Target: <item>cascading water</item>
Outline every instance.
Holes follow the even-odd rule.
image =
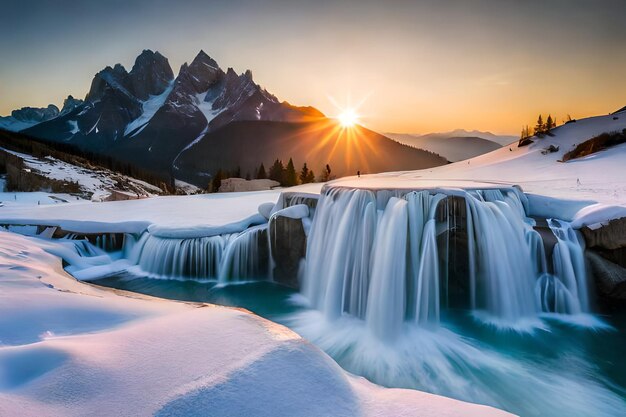
[[[160,277],[201,279],[216,278],[219,273],[219,267],[225,247],[232,235],[220,235],[208,237],[181,239],[163,238],[144,233],[131,251],[129,260],[140,267],[141,271]]]
[[[238,233],[195,238],[167,238],[153,235],[146,231],[138,237],[131,234],[126,235],[120,252],[108,254],[101,249],[85,240],[77,240],[71,241],[79,255],[75,260],[62,255],[72,266],[72,273],[83,279],[96,279],[103,274],[119,273],[127,270],[133,275],[161,278],[204,280],[218,280],[222,283],[251,279],[255,280],[268,278],[268,248],[267,225],[253,227]],[[108,270],[88,270],[94,263],[89,260],[96,255],[107,258],[111,266]]]
[[[268,225],[261,225],[246,230],[230,240],[224,252],[219,270],[219,275],[218,282],[224,283],[241,280],[248,278],[264,278],[269,275],[268,252],[269,248],[267,235],[268,229]]]
[[[291,315],[287,322],[301,334],[321,347],[348,370],[386,386],[415,388],[465,400],[498,406],[523,416],[611,416],[626,409],[626,405],[617,387],[608,379],[595,375],[575,339],[587,337],[585,325],[596,326],[590,334],[606,327],[598,320],[580,320],[578,313],[590,311],[582,245],[575,232],[563,221],[548,221],[557,241],[549,263],[543,238],[535,228],[536,221],[528,217],[525,196],[515,188],[480,190],[378,191],[329,187],[319,201],[309,236],[301,294],[311,309]],[[558,326],[561,321],[584,325],[578,327]],[[450,286],[454,286],[454,297],[449,300]],[[573,366],[563,366],[564,361],[573,361]],[[466,299],[462,302],[456,299],[459,293]]]
[[[372,331],[383,338],[393,338],[404,321],[432,325],[439,321],[441,306],[443,274],[439,266],[442,257],[448,254],[438,252],[438,238],[446,227],[445,218],[438,223],[435,217],[439,203],[447,198],[446,193],[388,191],[376,192],[364,190],[329,189],[319,203],[309,239],[303,293],[313,307],[322,311],[329,320],[348,314],[366,320]],[[573,233],[552,227],[559,238],[554,259],[554,276],[548,274],[543,241],[532,226],[533,221],[526,217],[523,196],[516,188],[461,192],[452,190],[450,194],[460,194],[465,198],[469,265],[468,281],[470,305],[477,315],[506,327],[515,327],[518,322],[538,317],[542,311],[556,311],[570,314],[586,310],[569,305],[564,309],[559,301],[556,310],[538,297],[539,291],[545,299],[545,281],[562,282],[568,293],[580,305],[586,305],[585,274],[581,248]]]
[[[583,241],[567,223],[551,218],[549,225],[557,239],[553,254],[553,263],[554,275],[545,274],[537,283],[536,293],[544,312],[553,312],[563,314],[572,314],[585,313],[589,311],[589,296],[583,252]]]

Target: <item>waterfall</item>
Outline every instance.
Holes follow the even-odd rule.
[[[258,279],[267,277],[269,273],[268,269],[269,267],[267,260],[269,247],[267,234],[268,228],[267,224],[259,226],[256,226],[242,232],[232,239],[226,247],[220,266],[218,282],[225,283],[246,279],[254,278]]]
[[[407,232],[408,222],[407,201],[392,197],[387,204],[377,230],[373,250],[375,255],[372,262],[371,283],[371,289],[368,294],[366,320],[369,326],[380,339],[390,340],[396,337],[400,332],[405,314],[406,281],[407,257]]]
[[[581,245],[574,231],[562,222],[550,221],[558,242],[553,255],[554,273],[550,275],[542,237],[533,229],[534,221],[527,217],[527,199],[517,188],[477,190],[425,190],[421,191],[344,189],[328,187],[319,201],[309,237],[303,279],[302,293],[313,308],[321,311],[326,320],[334,321],[345,315],[363,320],[371,332],[381,340],[394,340],[406,322],[422,326],[437,326],[448,284],[448,264],[452,250],[447,240],[451,228],[467,228],[466,256],[469,262],[465,276],[453,278],[465,281],[467,303],[476,316],[506,327],[515,327],[548,311],[566,314],[588,311],[588,300],[584,262]],[[443,200],[464,197],[464,213],[453,213]]]
[[[263,279],[267,277],[267,224],[247,229],[240,233],[220,235],[196,238],[163,238],[145,232],[137,239],[132,235],[126,235],[123,248],[124,257],[128,259],[130,263],[137,266],[142,273],[161,278],[188,279],[217,279],[222,283],[247,279]]]
[[[521,318],[536,315],[539,311],[534,292],[536,253],[532,253],[526,237],[530,227],[519,213],[519,205],[511,202],[516,200],[516,194],[504,196],[499,190],[481,193],[483,200],[469,192],[466,197],[469,222],[473,242],[470,258],[475,265],[471,269],[471,283],[474,296],[472,309],[486,312],[489,317],[511,323]]]
[[[377,221],[375,193],[365,190],[355,190],[348,192],[336,189],[330,191],[319,202],[308,240],[303,291],[312,306],[324,312],[327,318],[332,319],[339,317],[344,311],[360,318],[365,318],[366,305],[369,283],[370,257]]]
[[[573,314],[589,312],[589,299],[583,251],[584,251],[583,242],[569,224],[555,219],[549,219],[549,225],[557,239],[553,254],[553,263],[554,275],[546,274],[538,281],[536,289],[536,296],[540,301],[543,312],[552,312],[564,314]]]

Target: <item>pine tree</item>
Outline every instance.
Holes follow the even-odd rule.
[[[241,178],[241,171],[240,166],[237,166],[236,170],[234,171],[230,177],[233,178]]]
[[[313,171],[311,170],[309,170],[309,171],[306,178],[306,183],[314,183],[315,181],[315,175]]]
[[[308,181],[310,172],[309,168],[307,166],[306,162],[304,163],[299,176],[300,182],[300,183],[305,184],[311,182],[309,181]]]
[[[283,163],[278,159],[276,159],[273,165],[270,167],[269,172],[269,179],[276,181],[282,184],[283,184],[284,174],[285,169]]]
[[[256,179],[265,179],[267,178],[267,174],[263,163],[261,163],[256,176]]]
[[[534,129],[534,134],[538,136],[543,134],[545,130],[545,125],[543,121],[543,120],[541,113],[538,117],[537,123]]]
[[[545,129],[546,133],[550,132],[550,131],[555,125],[553,119],[552,120],[550,113],[546,121],[546,125]]]
[[[294,164],[292,158],[290,158],[286,168],[284,172],[284,180],[283,184],[286,186],[294,186],[298,184],[298,179]]]

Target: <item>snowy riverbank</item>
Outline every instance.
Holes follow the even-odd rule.
[[[0,231],[0,415],[41,416],[117,415],[122,416],[158,415],[163,416],[224,415],[359,416],[402,415],[443,416],[505,416],[504,412],[415,391],[380,388],[346,373],[324,353],[286,328],[241,310],[202,304],[175,302],[98,288],[74,280],[62,270],[60,260],[38,248],[38,240]]]

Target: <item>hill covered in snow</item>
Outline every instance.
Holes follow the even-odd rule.
[[[579,144],[605,132],[619,132],[626,128],[626,111],[622,110],[612,114],[586,118],[562,125],[552,130],[552,135],[541,138],[533,137],[533,143],[523,147],[513,144],[471,159],[431,169],[378,174],[357,178],[353,177],[340,179],[332,184],[336,185],[383,188],[407,188],[424,186],[441,187],[447,184],[465,185],[470,188],[474,182],[520,185],[525,192],[566,199],[595,201],[607,204],[626,205],[626,144],[617,145],[582,158],[561,162],[564,154],[574,149]],[[548,151],[551,147],[557,151],[553,152]]]

